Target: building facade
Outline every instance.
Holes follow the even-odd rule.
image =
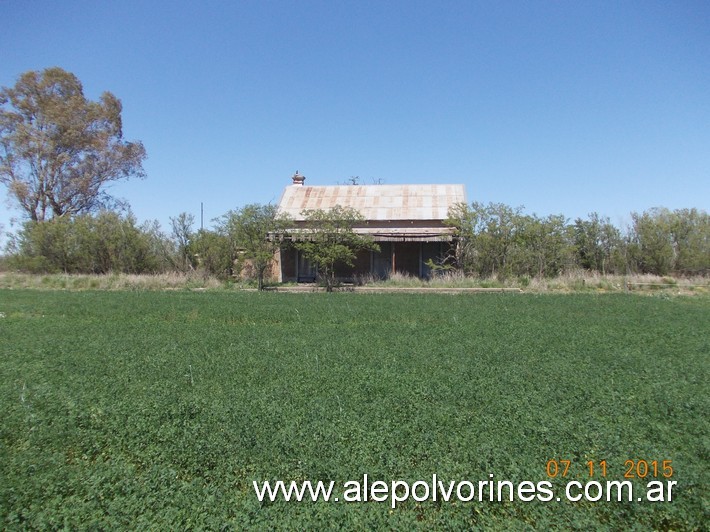
[[[394,272],[425,278],[431,277],[430,260],[436,262],[449,252],[452,242],[454,229],[445,223],[450,208],[459,203],[467,203],[464,185],[427,184],[415,185],[361,185],[305,186],[305,177],[297,172],[292,178],[292,184],[284,188],[278,205],[279,211],[294,220],[294,228],[298,230],[306,221],[301,211],[318,209],[326,211],[336,206],[347,207],[357,210],[365,220],[354,227],[356,233],[370,235],[380,247],[379,251],[363,251],[358,254],[354,267],[343,267],[338,270],[338,277],[344,280],[352,280],[360,276],[386,278]],[[279,281],[313,282],[316,276],[315,267],[296,250],[286,242],[277,258],[276,271]]]

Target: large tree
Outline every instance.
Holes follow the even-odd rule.
[[[106,191],[106,184],[133,177],[145,177],[142,164],[146,154],[142,143],[125,141],[122,134],[121,101],[109,92],[104,92],[98,102],[85,99],[81,82],[76,76],[57,67],[37,71],[30,71],[21,75],[14,87],[3,87],[0,91],[0,182],[8,186],[10,195],[31,220],[40,221],[55,217],[69,216],[91,212],[116,202]]]

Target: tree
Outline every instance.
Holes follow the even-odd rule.
[[[566,268],[572,257],[571,232],[566,224],[566,218],[562,215],[552,215],[542,218],[534,214],[532,215],[519,215],[516,219],[515,244],[513,256],[515,260],[511,260],[510,268],[513,274],[543,277],[551,277],[559,274]]]
[[[159,272],[174,271],[180,271],[178,258],[177,245],[170,236],[163,231],[158,220],[146,220],[141,224],[140,229],[145,236],[150,253],[154,258]]]
[[[316,265],[318,274],[324,281],[328,292],[332,292],[336,282],[336,267],[339,263],[352,267],[359,250],[368,249],[379,251],[379,247],[369,236],[357,234],[354,230],[354,225],[365,220],[357,210],[348,207],[336,206],[329,210],[307,210],[301,211],[305,218],[305,230],[299,235],[293,235],[298,239],[294,245],[306,258]]]
[[[456,243],[453,249],[453,262],[457,268],[465,274],[480,274],[481,268],[481,256],[478,237],[482,231],[483,223],[483,214],[479,204],[474,202],[470,208],[467,203],[457,203],[450,208],[445,223],[455,229]],[[449,262],[449,257],[446,257],[443,262]]]
[[[610,222],[609,217],[603,217],[593,211],[588,217],[588,221],[577,217],[572,228],[574,245],[574,249],[579,266],[588,270],[594,270],[605,274],[610,272],[623,271],[623,267],[621,259],[623,242],[620,231]]]
[[[671,230],[676,259],[675,266],[676,273],[687,274],[707,274],[710,270],[710,216],[707,212],[693,208],[674,210],[671,225]]]
[[[465,273],[473,273],[483,276],[494,275],[503,278],[512,272],[510,263],[514,249],[516,234],[522,215],[522,207],[513,208],[501,203],[491,203],[487,205],[474,201],[470,207],[465,204],[459,204],[453,207],[448,215],[447,224],[456,228],[457,242],[457,264]]]
[[[265,273],[274,260],[275,253],[279,251],[283,235],[290,225],[291,220],[278,212],[278,207],[274,205],[249,204],[238,210],[229,212],[221,217],[217,230],[228,237],[232,245],[233,253],[241,259],[250,261],[257,279],[259,291],[263,289]]]
[[[44,222],[26,221],[18,235],[16,254],[11,262],[19,269],[32,272],[56,272],[105,274],[111,272],[138,273],[150,273],[158,271],[160,267],[159,257],[153,252],[149,235],[137,225],[135,217],[130,214],[124,216],[112,211],[103,211],[95,215],[82,215],[71,217],[58,217]]]
[[[653,208],[641,214],[635,212],[631,213],[632,223],[631,247],[637,263],[642,272],[660,275],[665,275],[672,271],[675,263],[675,253],[671,226],[673,221],[672,213],[668,209],[662,208]]]
[[[231,252],[231,248],[230,243],[227,237],[216,232],[203,229],[200,229],[190,237],[190,242],[188,247],[189,253],[194,269],[201,273],[205,277],[212,275],[223,278],[227,278],[231,274],[234,258]]]
[[[106,184],[128,178],[145,176],[142,165],[146,155],[142,143],[123,141],[121,116],[122,106],[120,100],[109,92],[104,92],[98,102],[87,100],[84,95],[82,85],[76,76],[57,67],[37,71],[30,71],[21,75],[14,87],[0,89],[0,183],[7,185],[10,195],[32,221],[43,221],[50,218],[89,213],[114,204],[116,200],[105,192]]]
[[[665,208],[652,208],[640,214],[635,212],[631,214],[633,224],[630,237],[630,250],[638,268],[643,272],[664,275],[669,273],[684,274],[707,274],[710,262],[710,217],[707,212],[695,209],[682,209],[671,211]]]
[[[193,261],[190,252],[190,242],[193,235],[194,215],[182,211],[176,218],[170,217],[172,242],[174,243],[174,254],[168,252],[167,256],[177,270],[183,273],[193,269]]]

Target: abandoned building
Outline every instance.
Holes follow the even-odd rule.
[[[361,185],[305,186],[305,177],[296,172],[290,185],[286,186],[278,204],[279,211],[293,218],[296,229],[306,221],[301,211],[317,209],[326,211],[336,206],[349,207],[359,211],[365,220],[354,227],[356,233],[370,235],[380,248],[380,252],[364,250],[359,253],[352,268],[345,266],[336,272],[342,280],[351,280],[359,276],[386,278],[392,273],[401,273],[428,279],[432,272],[427,263],[431,260],[436,262],[451,248],[453,228],[444,224],[450,207],[458,203],[466,203],[465,185],[439,184],[395,185]],[[280,251],[275,269],[279,281],[313,282],[316,276],[315,267],[293,247],[286,244]]]

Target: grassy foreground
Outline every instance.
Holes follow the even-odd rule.
[[[618,275],[603,275],[591,272],[576,271],[549,278],[510,278],[502,281],[494,277],[490,278],[467,277],[461,274],[449,273],[427,280],[400,274],[393,274],[386,280],[374,279],[368,276],[356,280],[355,287],[382,288],[424,288],[429,289],[512,288],[531,293],[623,293],[632,291],[636,293],[655,293],[662,292],[669,295],[710,295],[710,277],[663,277],[646,274]],[[33,274],[0,271],[0,289],[81,290],[196,290],[229,291],[256,287],[256,281],[238,280],[225,281],[197,272],[186,273],[140,274]],[[270,288],[280,290],[292,288],[294,283],[272,283]],[[342,287],[347,290],[354,286],[349,284]]]
[[[707,487],[710,447],[709,433],[710,299],[645,297],[626,294],[537,295],[533,294],[283,294],[279,293],[1,290],[0,295],[0,527],[5,528],[259,528],[321,529],[524,527],[701,529],[710,517]],[[607,480],[623,480],[626,460],[673,460],[673,502],[405,502],[392,509],[388,503],[257,502],[252,480],[360,480],[365,473],[378,480],[459,480],[544,480],[549,459],[572,460],[570,477],[589,480],[586,462],[607,460]]]

